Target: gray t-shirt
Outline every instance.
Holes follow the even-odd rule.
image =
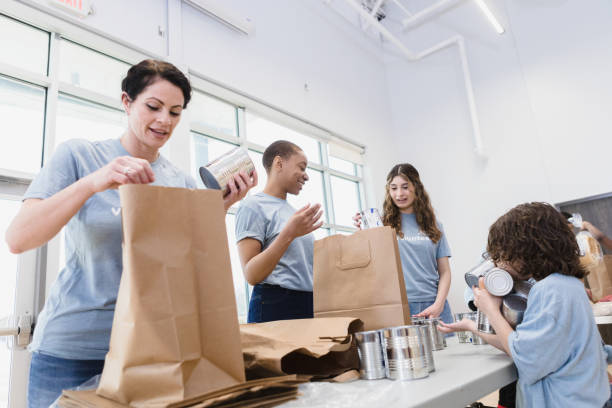
[[[122,231],[119,195],[117,190],[107,190],[91,196],[65,226],[65,253],[66,263],[52,287],[44,308],[38,318],[33,340],[30,349],[61,358],[72,359],[103,360],[108,350],[111,328],[122,269]],[[117,138],[93,143],[85,140],[71,140],[59,145],[51,159],[42,169],[28,188],[23,199],[46,199],[80,179],[104,166],[118,156],[130,156]],[[195,181],[161,156],[151,164],[155,177],[154,185],[195,188]]]
[[[401,219],[402,231],[405,237],[398,239],[400,255],[408,299],[411,302],[421,302],[434,301],[437,295],[439,276],[437,260],[444,257],[451,257],[451,252],[441,224],[436,223],[442,234],[441,238],[435,245],[426,234],[421,231],[417,223],[415,214],[402,214]]]
[[[291,216],[295,213],[295,209],[284,200],[261,192],[249,197],[242,202],[237,212],[235,229],[237,242],[247,238],[257,239],[262,245],[262,251],[269,247],[276,238]],[[313,261],[314,239],[313,233],[294,239],[272,272],[263,282],[272,285],[278,285],[284,288],[302,291],[313,291]]]

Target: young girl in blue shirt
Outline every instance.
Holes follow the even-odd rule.
[[[396,164],[387,175],[382,221],[384,225],[393,227],[397,234],[398,244],[410,310],[413,315],[427,317],[441,317],[446,323],[454,322],[447,299],[451,280],[451,273],[449,260],[451,253],[442,225],[437,219],[417,169],[409,163]],[[354,217],[356,227],[361,227],[360,215]]]

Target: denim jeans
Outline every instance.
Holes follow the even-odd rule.
[[[313,318],[313,292],[299,291],[283,288],[279,286],[266,284],[256,284],[253,289],[249,305],[248,320],[249,323],[255,323],[279,320]]]
[[[421,312],[430,306],[434,303],[434,301],[420,302],[409,302],[410,312],[411,315],[415,315]],[[453,315],[452,315],[448,301],[445,301],[444,307],[442,312],[439,317],[446,323],[453,323],[454,321]]]
[[[76,360],[64,359],[51,356],[37,352],[33,352],[30,368],[28,391],[28,408],[48,408],[61,394],[62,390],[77,387],[96,375],[101,374],[104,364],[104,360]]]

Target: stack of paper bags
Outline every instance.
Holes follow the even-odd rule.
[[[275,406],[297,397],[298,385],[308,380],[308,378],[302,378],[295,375],[255,380],[209,392],[200,396],[176,403],[156,405],[147,405],[148,407],[181,408],[185,407],[198,408],[221,408],[240,407],[255,408]],[[113,401],[97,395],[95,389],[85,391],[64,391],[58,403],[61,408],[124,408],[130,406]]]

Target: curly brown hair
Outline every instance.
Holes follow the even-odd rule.
[[[553,273],[558,273],[582,279],[586,273],[579,260],[579,249],[575,236],[568,226],[566,218],[552,206],[546,203],[535,202],[518,205],[503,215],[493,223],[489,230],[487,250],[491,258],[496,264],[501,262],[519,266],[521,278],[525,279],[532,277],[536,280],[541,280]]]
[[[420,229],[430,238],[433,243],[437,243],[441,239],[442,233],[437,225],[435,214],[430,202],[429,197],[422,183],[418,172],[415,167],[408,163],[396,164],[387,175],[385,190],[385,196],[382,219],[385,226],[390,226],[394,228],[399,236],[403,238],[403,233],[401,229],[401,214],[399,209],[392,200],[390,193],[390,184],[395,177],[399,176],[413,184],[415,189],[415,197],[413,207],[417,223]]]

